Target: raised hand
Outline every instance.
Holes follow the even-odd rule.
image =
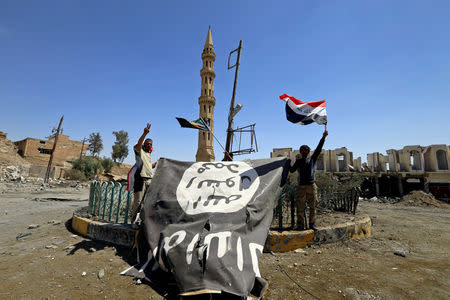
[[[147,134],[150,130],[151,124],[149,123],[147,123],[147,125],[144,129],[144,133]]]

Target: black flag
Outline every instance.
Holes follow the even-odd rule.
[[[184,162],[167,159],[160,159],[156,173],[145,196],[141,214],[144,236],[149,245],[147,262],[143,261],[142,271],[148,278],[157,278],[151,272],[162,272],[171,276],[177,287],[180,294],[207,289],[246,297],[261,277],[258,264],[273,216],[273,212],[283,179],[287,176],[289,160],[284,158],[224,162]]]

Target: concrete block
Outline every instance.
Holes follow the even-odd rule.
[[[285,252],[294,250],[299,248],[303,248],[314,243],[314,230],[305,230],[303,231],[286,231],[280,232],[274,231],[270,231],[268,237],[266,241],[265,249],[266,251],[281,252]]]

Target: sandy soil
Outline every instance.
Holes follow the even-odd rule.
[[[407,206],[378,203],[360,202],[359,212],[370,216],[373,221],[373,237],[313,247],[286,253],[264,253],[260,262],[261,273],[270,283],[264,299],[450,299],[450,209],[444,208]],[[17,189],[0,195],[0,223],[2,227],[0,234],[0,299],[128,299],[163,299],[147,284],[135,285],[131,277],[125,277],[118,274],[134,262],[128,250],[96,242],[73,234],[67,226],[74,210],[79,207],[87,205],[88,189],[78,189],[66,187],[49,189]],[[395,251],[403,251],[405,257],[394,255]],[[29,225],[40,225],[33,229],[28,229]],[[98,276],[102,269],[105,276]],[[32,235],[19,238],[28,233]]]

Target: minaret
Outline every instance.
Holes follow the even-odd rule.
[[[211,30],[209,26],[206,40],[202,54],[203,67],[200,71],[201,81],[201,95],[198,99],[199,107],[199,116],[208,122],[208,125],[211,131],[214,132],[214,107],[216,101],[214,95],[214,85],[215,73],[213,67],[215,59],[214,46],[213,46]],[[213,144],[214,146],[212,133],[199,130],[198,143],[198,148],[196,156],[196,161],[214,161],[215,159]]]

